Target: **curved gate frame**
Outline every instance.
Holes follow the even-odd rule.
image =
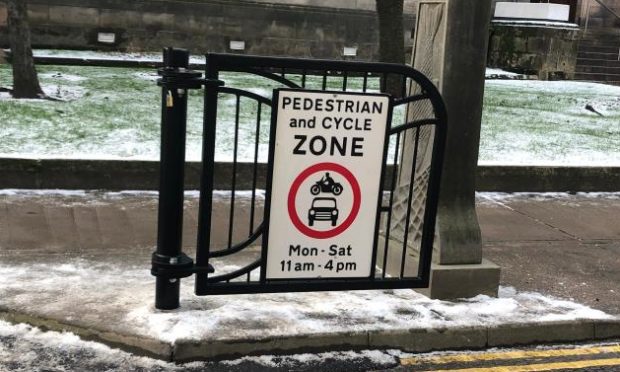
[[[157,278],[173,280],[196,273],[195,295],[338,290],[414,288],[428,287],[429,282],[439,190],[447,126],[446,110],[440,94],[431,81],[418,71],[408,66],[397,64],[252,56],[213,53],[206,56],[206,79],[197,79],[195,75],[186,77],[205,86],[201,179],[196,264],[179,250],[177,256],[161,254],[159,244],[162,237],[162,225],[158,230],[158,250],[153,256],[153,273]],[[269,281],[264,276],[265,255],[261,254],[259,259],[235,271],[218,275],[209,275],[213,270],[209,259],[230,255],[241,251],[249,246],[261,236],[268,221],[261,222],[244,242],[232,245],[232,228],[229,224],[229,244],[227,249],[210,251],[213,196],[215,144],[216,137],[218,94],[233,94],[236,98],[235,149],[233,163],[232,197],[230,225],[233,220],[237,160],[236,151],[239,120],[239,101],[242,96],[256,101],[258,105],[257,121],[260,121],[262,105],[271,106],[271,99],[249,91],[227,86],[219,77],[222,72],[246,73],[266,77],[288,88],[305,89],[307,76],[322,76],[322,90],[327,91],[327,77],[336,75],[343,80],[342,90],[332,92],[346,92],[348,77],[363,77],[363,93],[367,90],[369,76],[381,76],[381,91],[385,92],[385,82],[389,76],[399,76],[401,80],[401,97],[390,97],[390,115],[396,107],[422,101],[428,101],[432,107],[433,117],[423,118],[390,128],[388,134],[396,136],[396,154],[393,161],[394,167],[399,163],[398,152],[403,132],[414,129],[417,149],[420,128],[431,125],[434,129],[433,144],[421,239],[418,273],[416,277],[405,277],[404,272],[404,262],[407,245],[407,237],[403,240],[401,270],[399,277],[390,277],[385,274],[385,254],[381,276],[356,279],[302,279]],[[380,219],[382,213],[387,213],[388,224],[391,217],[396,172],[394,168],[390,179],[391,187],[380,187],[380,201],[384,192],[389,192],[389,202],[387,206],[381,205],[375,218]],[[166,115],[166,90],[181,80],[168,77],[160,71],[163,76],[159,83],[162,87],[162,118]],[[258,128],[253,174],[252,211],[253,217],[257,173]],[[178,308],[178,293],[165,295],[158,284],[157,291],[161,299],[177,296],[176,306],[156,304],[158,308]],[[162,120],[162,178],[165,173],[164,125]],[[388,157],[384,155],[384,164],[381,179],[383,185],[386,178]],[[250,272],[259,269],[261,273],[259,280],[251,280]],[[268,164],[267,191],[270,187],[272,164]],[[287,74],[301,77],[301,85],[287,78]],[[160,218],[162,213],[163,180],[160,189]],[[418,93],[409,95],[414,83],[419,87]],[[376,242],[372,253],[376,258],[378,247]],[[415,175],[415,154],[411,181]],[[181,67],[181,73],[192,73]],[[245,276],[245,281],[233,280]],[[186,141],[183,134],[183,150]],[[388,246],[386,241],[385,250],[387,255]],[[266,248],[263,243],[262,250],[264,254]],[[386,150],[390,141],[386,139]]]

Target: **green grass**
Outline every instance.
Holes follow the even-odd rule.
[[[160,115],[160,90],[155,83],[156,76],[153,70],[118,68],[60,66],[38,66],[41,83],[50,94],[66,98],[66,102],[0,99],[0,156],[140,158],[156,159],[159,155]],[[597,84],[569,82],[515,81],[486,81],[480,151],[480,161],[508,164],[620,164],[620,88]],[[218,109],[217,147],[216,159],[232,159],[235,118],[235,96],[222,96]],[[253,160],[257,104],[252,100],[241,97],[239,158],[245,160]],[[196,160],[200,158],[202,131],[202,100],[200,92],[194,91],[190,94],[187,136],[188,159]],[[279,84],[264,78],[237,74],[223,74],[226,85],[247,89],[266,95]],[[266,159],[270,109],[263,107],[259,135],[262,145],[259,150],[259,158]],[[8,64],[0,67],[0,86],[11,86],[11,73]],[[327,81],[328,88],[340,90],[342,82],[341,78],[331,77]],[[321,89],[322,78],[308,78],[308,88]],[[350,78],[347,83],[350,89],[361,89],[362,79]],[[584,109],[588,103],[603,113],[604,118]],[[378,79],[371,79],[370,89],[377,91]]]

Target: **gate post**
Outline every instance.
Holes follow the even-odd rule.
[[[155,308],[167,310],[179,308],[180,286],[180,278],[187,275],[178,271],[193,267],[193,261],[182,252],[182,239],[184,188],[184,176],[187,106],[188,89],[201,87],[201,73],[187,70],[189,66],[189,52],[183,49],[165,48],[163,52],[164,66],[157,72],[163,77],[157,81],[162,88],[160,174],[158,214],[157,247],[152,257],[152,274],[156,276]]]
[[[469,297],[481,294],[497,296],[501,268],[482,257],[482,245],[481,234],[475,209],[475,175],[477,163],[484,87],[484,74],[492,0],[422,0],[417,2],[418,7],[412,59],[412,66],[431,79],[440,90],[446,106],[449,120],[440,191],[433,259],[429,289],[420,291],[430,297],[443,299]],[[413,175],[405,173],[411,166],[402,166],[395,197],[399,209],[394,217],[399,231],[418,230],[422,222],[420,218],[426,198],[425,190],[430,164],[429,140],[423,140],[417,158],[419,172]],[[412,164],[416,145],[411,136],[402,140],[403,164]],[[407,120],[413,120],[419,115],[425,115],[425,107],[417,108],[412,105]],[[416,193],[410,202],[407,198],[407,193],[412,175],[416,180]],[[409,209],[416,218],[412,218],[413,223],[407,226],[404,216]],[[429,137],[427,133],[422,133],[421,138]]]

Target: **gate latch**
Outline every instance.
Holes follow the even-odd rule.
[[[177,256],[167,256],[154,252],[152,255],[152,261],[151,274],[156,277],[175,278],[184,278],[199,273],[212,273],[215,271],[211,263],[206,266],[196,266],[191,258],[184,253]]]

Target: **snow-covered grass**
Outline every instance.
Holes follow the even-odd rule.
[[[16,157],[57,158],[157,159],[159,155],[160,90],[154,83],[157,77],[154,71],[141,69],[62,66],[38,66],[43,87],[48,94],[59,97],[67,102],[36,100],[11,100],[6,93],[0,95],[0,156]],[[564,81],[559,82],[512,80],[489,80],[486,84],[480,152],[480,164],[576,165],[620,165],[620,87],[589,83]],[[216,160],[232,160],[235,117],[235,96],[227,95],[221,99],[218,111],[221,124],[217,129],[217,142]],[[239,121],[239,160],[253,161],[256,130],[257,103],[242,97]],[[202,98],[200,92],[191,92],[187,134],[187,159],[200,160],[202,129]],[[235,74],[224,74],[227,85],[251,90],[266,96],[277,84],[264,78]],[[261,114],[259,160],[266,160],[270,110],[263,106]],[[0,67],[0,86],[9,86],[11,74],[7,64]],[[338,90],[342,83],[341,78],[329,77],[327,86]],[[349,78],[348,83],[351,90],[359,90],[362,84],[361,79]],[[322,78],[309,78],[309,88],[320,88]],[[371,79],[371,90],[377,90],[379,80]],[[588,104],[604,116],[584,109]]]
[[[491,80],[486,82],[482,129],[479,160],[481,164],[578,165],[620,165],[620,87],[592,83],[561,81],[539,81]],[[605,116],[600,116],[585,109],[588,104]]]
[[[46,93],[64,99],[69,98],[66,103],[43,100],[12,100],[7,93],[0,96],[0,129],[3,139],[0,143],[0,156],[13,157],[111,159],[144,159],[153,160],[159,158],[161,90],[156,85],[157,74],[153,71],[140,69],[66,66],[39,66],[40,80]],[[218,126],[216,160],[230,160],[233,156],[233,144],[235,121],[235,96],[224,95],[218,107],[218,117],[222,124]],[[254,147],[258,106],[253,100],[242,98],[239,116],[239,159],[249,161],[254,159]],[[202,97],[200,92],[192,91],[190,95],[187,134],[187,160],[200,160],[203,119]],[[228,86],[244,88],[265,96],[280,85],[264,78],[231,73],[222,76]],[[259,159],[266,162],[270,117],[270,109],[263,105],[261,113]],[[11,73],[8,66],[4,65],[0,67],[0,86],[10,86]],[[321,77],[308,77],[306,86],[311,89],[320,89],[322,81]],[[351,91],[360,91],[362,86],[362,78],[349,78],[348,83]],[[327,86],[335,90],[342,86],[341,78],[328,78]],[[377,79],[370,79],[369,91],[377,91],[379,83]]]

